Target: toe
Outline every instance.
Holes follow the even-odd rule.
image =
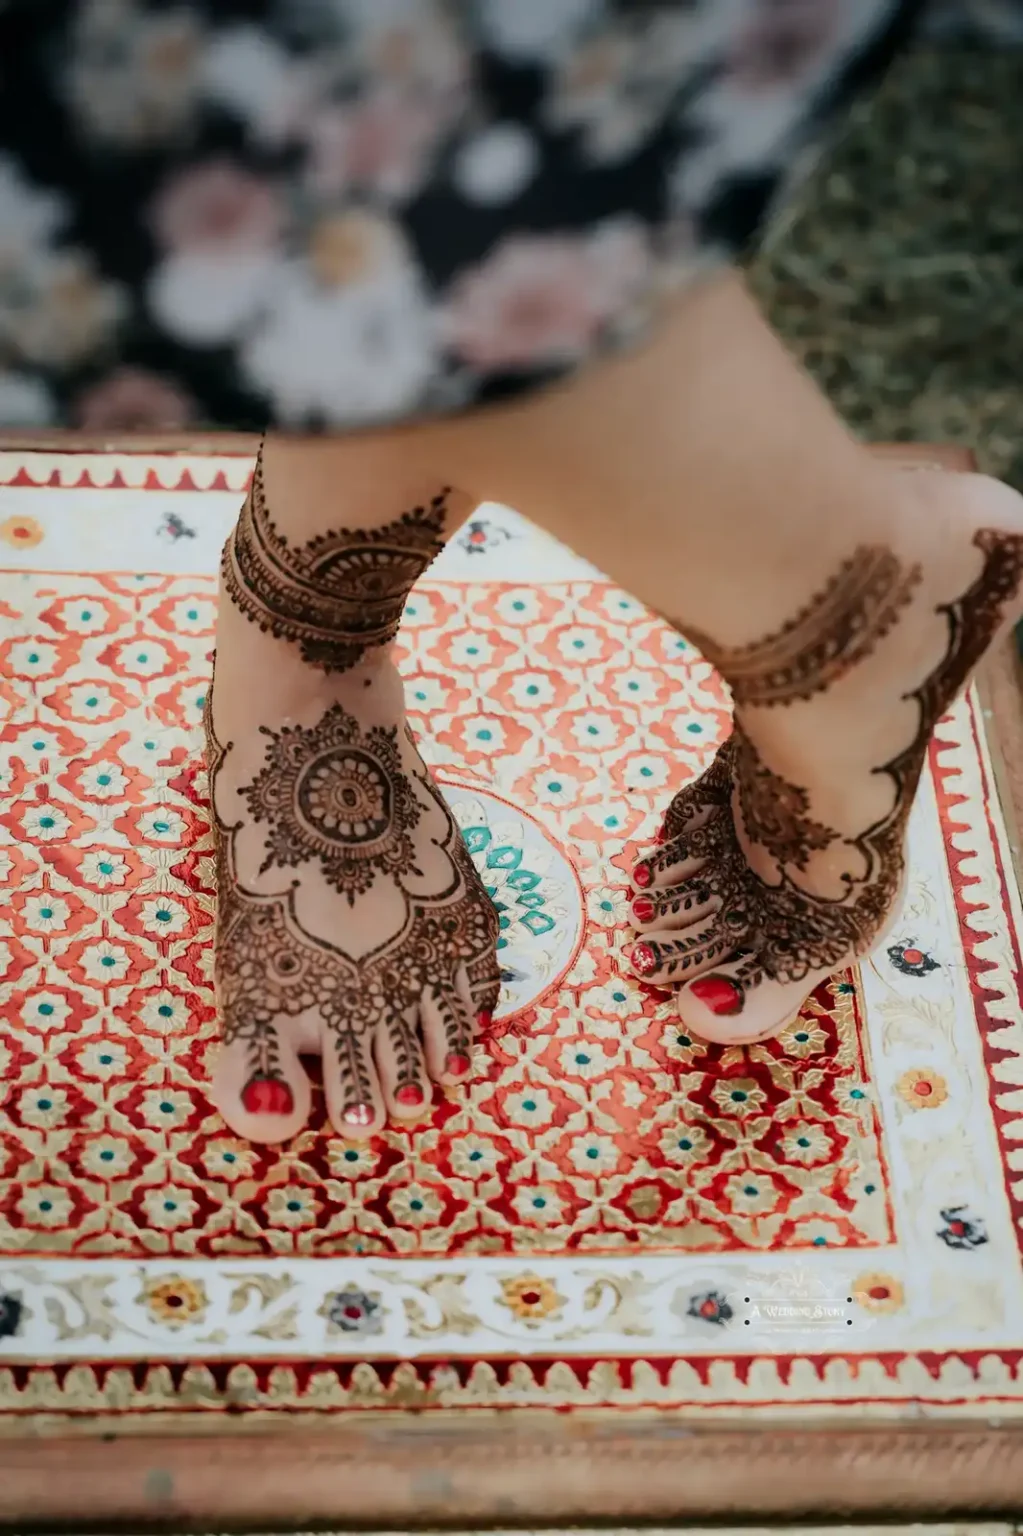
[[[734,832],[730,816],[722,809],[704,812],[697,821],[683,833],[665,843],[636,864],[632,871],[632,882],[641,893],[650,894],[681,883],[694,875],[704,861],[717,859],[733,848]]]
[[[378,1025],[375,1033],[374,1050],[383,1097],[388,1113],[396,1120],[407,1121],[419,1119],[429,1112],[432,1102],[432,1093],[427,1075],[423,1047],[418,1030],[418,1009],[404,1012],[390,1012]]]
[[[340,1024],[324,1023],[321,1039],[324,1087],[329,1118],[339,1135],[348,1140],[362,1141],[382,1130],[386,1117],[384,1098],[372,1052],[374,1028],[353,1029]]]
[[[422,1021],[427,1065],[431,1078],[445,1086],[453,1086],[467,1079],[472,1069],[471,1047],[477,1028],[487,1028],[492,1016],[489,1010],[482,1009],[475,1013],[468,982],[464,973],[448,986],[430,988],[424,996],[422,1006]]]
[[[714,920],[685,931],[679,934],[650,934],[633,945],[628,956],[632,970],[639,980],[654,985],[674,985],[700,975],[730,953],[730,946],[722,937]]]
[[[235,1134],[260,1144],[275,1144],[291,1139],[309,1119],[311,1100],[310,1082],[291,1043],[291,1033],[274,1022],[227,1029],[228,1042],[222,1047],[212,1075],[211,1096],[224,1119]]]
[[[679,1014],[688,1032],[707,1041],[724,1045],[748,1045],[771,1038],[786,1028],[798,1014],[806,999],[828,972],[815,972],[796,983],[779,982],[765,976],[754,956],[731,955],[679,989],[677,1000]]]
[[[713,871],[706,871],[703,866],[690,878],[676,885],[663,888],[655,887],[634,897],[631,904],[632,917],[637,927],[646,931],[656,931],[666,929],[683,930],[694,925],[702,926],[715,911],[719,901],[712,888]]]

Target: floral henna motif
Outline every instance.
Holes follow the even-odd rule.
[[[891,551],[879,546],[861,546],[848,558],[819,594],[792,620],[775,633],[744,647],[727,648],[687,626],[676,624],[729,682],[737,707],[768,707],[806,700],[833,685],[869,655],[894,626],[921,579],[921,567],[917,564],[905,568]]]
[[[269,824],[262,874],[272,867],[293,867],[314,858],[319,861],[328,883],[353,904],[356,896],[368,889],[379,873],[395,877],[417,871],[411,834],[422,812],[402,763],[397,744],[397,728],[374,727],[364,733],[357,720],[335,703],[312,728],[284,726],[278,733],[263,726],[262,733],[269,738],[265,766],[254,782],[242,791],[254,821]]]
[[[268,515],[263,480],[261,447],[256,463],[251,491],[222,557],[221,572],[225,590],[236,607],[263,631],[299,644],[303,659],[328,673],[346,671],[362,659],[367,649],[389,643],[396,635],[409,590],[443,548],[449,490],[443,490],[424,506],[419,506],[383,527],[336,531],[317,536],[301,546],[291,546]]]
[[[825,849],[837,839],[837,834],[826,826],[813,820],[809,814],[810,797],[806,790],[791,784],[770,769],[760,757],[753,743],[737,721],[733,732],[734,750],[732,759],[743,825],[751,841],[764,847],[779,866],[805,869],[811,853]]]
[[[948,623],[945,656],[920,687],[903,697],[918,703],[918,727],[908,746],[877,770],[893,782],[891,811],[855,839],[842,840],[862,858],[867,874],[839,902],[809,893],[795,882],[788,870],[804,868],[814,842],[828,831],[811,822],[811,841],[801,847],[794,826],[809,802],[805,790],[776,779],[778,803],[790,807],[787,834],[763,842],[778,864],[778,881],[770,884],[749,867],[735,833],[732,808],[722,800],[722,774],[729,771],[741,815],[761,792],[749,782],[765,771],[739,725],[703,780],[683,790],[682,832],[645,864],[665,869],[694,855],[694,833],[683,829],[699,817],[703,844],[720,848],[698,875],[701,893],[716,904],[712,916],[694,932],[661,939],[652,936],[633,946],[633,965],[641,976],[660,972],[668,979],[681,981],[724,953],[744,956],[734,975],[700,978],[717,986],[721,1012],[741,1010],[743,993],[766,976],[782,982],[800,982],[813,970],[831,970],[871,941],[882,926],[897,895],[903,872],[905,827],[933,728],[986,650],[1001,621],[1005,604],[1017,594],[1023,572],[1023,537],[979,529],[973,541],[985,556],[981,574],[959,599],[938,609]],[[651,894],[657,912],[670,912],[681,888]],[[651,876],[641,864],[633,875],[638,885],[649,885]],[[726,981],[738,998],[735,1009],[724,1007]],[[754,810],[754,826],[767,819]],[[832,832],[823,847],[839,840]]]

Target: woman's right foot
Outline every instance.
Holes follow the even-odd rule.
[[[697,640],[734,689],[735,729],[708,772],[677,795],[666,813],[660,846],[634,867],[633,915],[641,936],[629,955],[637,977],[660,986],[678,985],[678,1006],[688,1028],[699,1037],[727,1044],[746,1044],[772,1036],[789,1024],[817,983],[871,950],[895,916],[902,885],[907,820],[933,729],[991,643],[1020,616],[1023,572],[1023,497],[985,476],[893,472],[893,548],[857,548],[831,581],[784,629],[750,645],[728,649]]]
[[[232,1130],[257,1142],[288,1140],[307,1123],[312,1095],[300,1055],[320,1055],[328,1116],[340,1136],[358,1141],[381,1129],[387,1118],[409,1123],[430,1112],[433,1082],[450,1089],[468,1078],[476,1024],[485,1027],[499,997],[498,919],[447,806],[406,725],[403,686],[388,650],[410,588],[441,542],[446,499],[440,495],[389,523],[287,539],[268,514],[258,462],[251,497],[224,553],[215,674],[206,705],[208,760],[217,852],[217,927],[215,972],[224,1041],[214,1072],[213,1097]]]

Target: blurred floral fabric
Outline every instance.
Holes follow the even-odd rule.
[[[0,427],[64,424],[100,431],[197,425],[340,429],[458,410],[541,385],[644,333],[664,296],[745,247],[848,95],[885,65],[918,8],[902,0],[308,0],[155,3],[133,0],[0,0]]]

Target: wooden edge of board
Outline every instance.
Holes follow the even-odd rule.
[[[879,1516],[918,1519],[1017,1512],[1023,1481],[1023,1423],[957,1422],[942,1418],[918,1424],[804,1421],[701,1424],[669,1414],[559,1414],[523,1410],[503,1414],[437,1413],[347,1417],[330,1424],[256,1425],[243,1434],[161,1433],[120,1435],[106,1424],[102,1435],[0,1442],[0,1525],[25,1533],[41,1525],[141,1532],[152,1527],[202,1531],[328,1527],[392,1530],[711,1520],[841,1519]]]
[[[627,1410],[564,1414],[544,1410],[363,1413],[337,1416],[264,1414],[218,1418],[162,1414],[133,1419],[32,1414],[0,1425],[0,1529],[197,1530],[314,1527],[411,1529],[697,1520],[990,1517],[1018,1511],[1023,1483],[1023,1422],[999,1420],[996,1403],[986,1419],[948,1406],[910,1424],[890,1416],[840,1423],[812,1412],[780,1422]],[[991,756],[1019,880],[1023,814],[1023,670],[1012,638],[987,659],[977,677]],[[257,438],[242,434],[177,435],[113,440],[78,434],[0,438],[0,448],[79,452],[254,453]],[[957,448],[882,444],[875,452],[911,465],[968,470],[973,456]]]

